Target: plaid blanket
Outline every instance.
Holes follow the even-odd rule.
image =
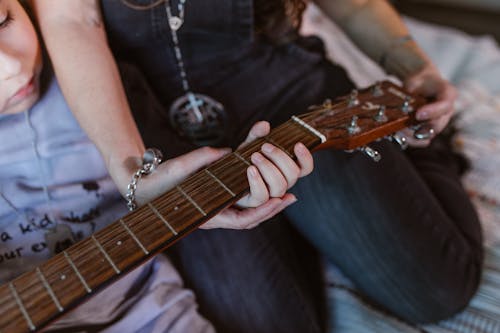
[[[328,297],[332,319],[330,332],[340,333],[349,332],[364,333],[372,332],[397,333],[500,333],[500,49],[492,37],[472,37],[453,29],[441,27],[406,18],[406,22],[414,37],[434,61],[445,77],[458,86],[459,96],[457,107],[459,133],[455,139],[456,147],[464,153],[471,161],[471,168],[464,178],[464,184],[479,213],[485,237],[486,258],[482,281],[478,292],[466,309],[452,318],[433,325],[419,326],[411,325],[372,305],[337,268],[327,264]],[[330,22],[314,7],[310,6],[307,10],[302,33],[319,35],[325,41],[328,53],[332,60],[344,66],[353,80],[358,86],[363,87],[386,77],[382,70],[368,58],[359,52],[338,28]]]
[[[327,266],[328,299],[333,320],[330,324],[330,332],[341,333],[370,333],[374,332],[393,333],[500,333],[500,246],[486,248],[485,269],[479,291],[465,310],[451,318],[433,325],[417,326],[404,322],[387,312],[374,306],[363,297],[341,273],[333,266]]]

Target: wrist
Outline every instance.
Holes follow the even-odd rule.
[[[111,154],[106,160],[106,165],[107,169],[117,188],[124,198],[126,196],[128,185],[132,177],[137,170],[141,167],[142,163],[142,156],[144,151],[133,155],[117,154]]]
[[[154,171],[162,161],[163,155],[158,149],[154,148],[148,148],[145,152],[142,158],[141,166],[136,170],[132,176],[130,181],[127,187],[127,192],[125,196],[127,202],[127,206],[130,211],[134,210],[137,206],[136,195],[137,185],[140,180],[143,176],[148,175]]]
[[[379,65],[383,68],[386,73],[394,75],[404,82],[409,78],[417,73],[421,72],[424,68],[428,67],[431,62],[421,50],[410,35],[405,35],[396,38],[385,50],[380,56],[378,60]]]

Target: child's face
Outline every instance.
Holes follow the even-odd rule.
[[[40,47],[36,33],[30,19],[23,8],[17,0],[0,0],[0,114],[21,112],[27,110],[37,101],[39,94],[39,78],[42,65]]]

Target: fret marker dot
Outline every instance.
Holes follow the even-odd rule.
[[[174,209],[176,211],[180,208],[177,206],[175,206]]]
[[[65,280],[66,278],[66,274],[65,276],[64,274],[60,276],[61,281],[62,280]]]
[[[118,246],[122,245],[122,241],[117,241],[116,245],[117,243],[117,247]]]

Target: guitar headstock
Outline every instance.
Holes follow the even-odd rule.
[[[341,97],[333,101],[326,101],[321,105],[309,107],[309,112],[298,117],[302,121],[320,133],[324,136],[324,142],[317,149],[332,148],[344,150],[352,150],[365,145],[380,138],[390,135],[404,128],[418,124],[414,116],[416,110],[427,103],[427,98],[411,94],[399,86],[389,81],[383,81],[366,88],[353,91],[350,95]]]

